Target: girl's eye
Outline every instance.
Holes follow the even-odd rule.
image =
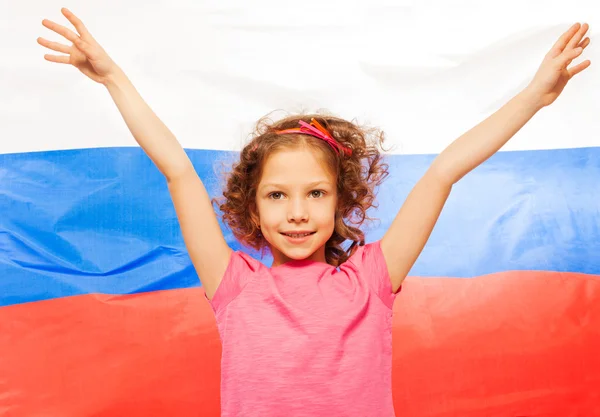
[[[319,198],[324,196],[325,192],[322,190],[314,190],[309,193],[310,197],[315,198]],[[284,194],[281,192],[272,192],[267,196],[271,199],[275,200],[279,200],[283,198]]]

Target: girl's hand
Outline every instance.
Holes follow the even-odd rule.
[[[105,84],[110,77],[116,73],[118,67],[109,56],[88,31],[80,19],[67,9],[62,7],[61,11],[66,18],[73,24],[78,34],[67,28],[49,20],[45,19],[41,22],[44,26],[61,35],[73,44],[69,46],[56,42],[52,42],[41,37],[37,39],[39,44],[54,51],[61,52],[68,55],[43,55],[46,60],[53,62],[72,65],[78,69],[84,74],[93,80],[99,83]]]
[[[570,79],[590,66],[591,62],[587,60],[571,68],[568,68],[572,61],[579,56],[585,48],[589,45],[590,41],[589,37],[582,40],[582,39],[590,27],[586,24],[580,25],[578,22],[562,35],[545,57],[541,65],[527,89],[529,92],[533,93],[536,98],[542,107],[547,106],[553,103],[561,93]]]

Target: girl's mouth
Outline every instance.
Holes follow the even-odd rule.
[[[282,233],[290,243],[302,243],[308,240],[315,232],[309,232],[305,233]]]

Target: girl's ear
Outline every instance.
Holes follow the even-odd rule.
[[[335,217],[334,217],[336,220],[342,217],[341,209],[339,199],[338,200],[337,205],[335,211]]]
[[[252,222],[256,228],[260,229],[260,220],[258,215],[256,206],[253,204],[252,203],[249,207],[250,214],[250,218]]]

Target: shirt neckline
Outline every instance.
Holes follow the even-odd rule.
[[[268,268],[271,270],[276,270],[284,268],[297,268],[310,265],[317,264],[321,264],[329,267],[333,267],[333,266],[325,262],[316,261],[308,259],[300,259],[298,260],[290,260],[284,263],[277,266],[272,266]]]

